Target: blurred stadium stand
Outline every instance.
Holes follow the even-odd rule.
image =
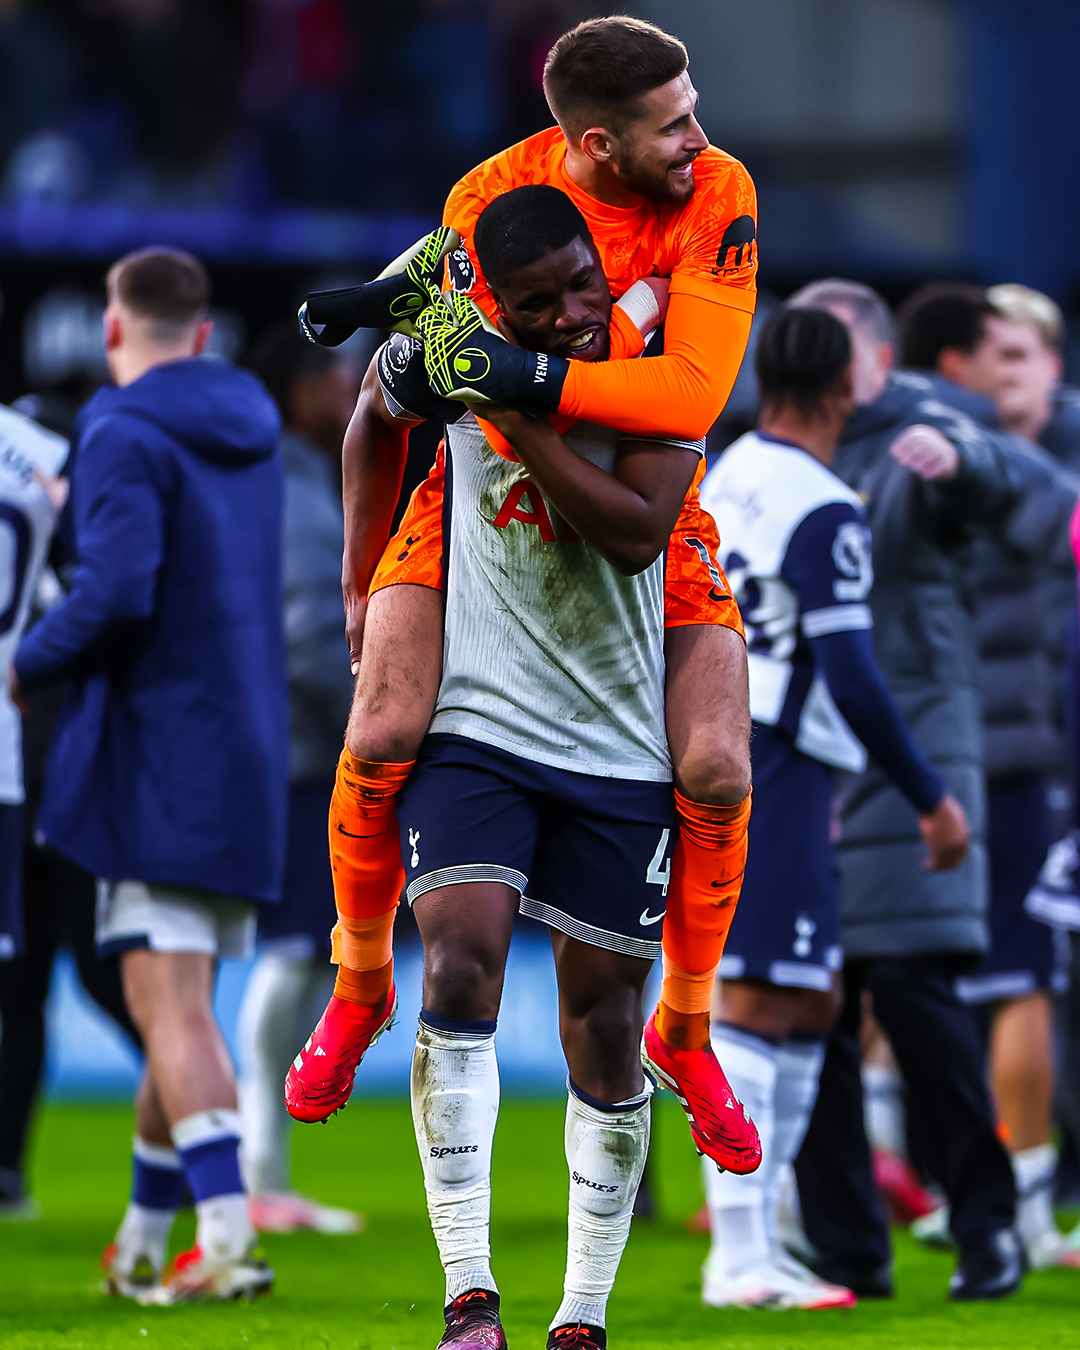
[[[4,0],[0,5],[0,276],[9,308],[0,344],[0,398],[9,399],[28,388],[17,331],[28,308],[57,283],[97,289],[103,263],[147,241],[170,242],[192,250],[213,266],[219,304],[238,311],[250,337],[327,273],[362,278],[431,226],[454,178],[486,155],[550,122],[539,84],[544,55],[554,37],[574,20],[617,8],[571,0],[408,0],[375,5],[355,0]],[[624,7],[676,31],[690,47],[704,125],[716,143],[745,159],[760,187],[763,285],[781,294],[821,273],[856,274],[896,298],[929,276],[1027,281],[1075,309],[1080,278],[1080,185],[1065,158],[1080,130],[1080,105],[1069,64],[1080,43],[1080,5],[1063,0],[761,0],[644,0]]]

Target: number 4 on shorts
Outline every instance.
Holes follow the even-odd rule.
[[[646,878],[646,883],[662,886],[662,896],[667,897],[671,874],[671,860],[665,857],[671,833],[670,829],[664,829],[654,854],[647,869]],[[665,864],[661,871],[661,863]]]

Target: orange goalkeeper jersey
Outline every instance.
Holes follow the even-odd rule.
[[[695,193],[685,204],[661,204],[643,199],[633,207],[610,207],[587,194],[571,180],[565,169],[566,144],[561,130],[555,126],[513,146],[472,169],[450,192],[443,219],[463,236],[465,251],[451,256],[450,279],[490,313],[495,306],[472,249],[473,228],[480,213],[495,197],[522,185],[543,183],[559,188],[575,202],[590,228],[614,297],[619,298],[635,281],[649,275],[671,278],[664,356],[647,361],[571,362],[559,412],[634,433],[701,438],[723,408],[741,362],[756,301],[756,196],[752,180],[739,162],[711,145],[694,161]]]

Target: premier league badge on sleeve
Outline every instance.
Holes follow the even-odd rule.
[[[457,292],[466,293],[470,291],[476,282],[476,271],[467,249],[464,238],[458,247],[449,253],[446,260],[449,278],[452,289]]]

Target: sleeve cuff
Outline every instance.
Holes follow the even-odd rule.
[[[707,280],[676,272],[671,279],[669,295],[684,294],[743,311],[752,315],[755,311],[757,298],[756,286],[751,288],[730,285],[711,280]]]

